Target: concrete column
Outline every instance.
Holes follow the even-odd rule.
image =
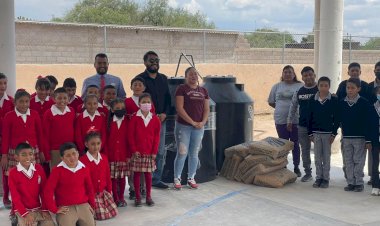
[[[315,7],[314,26],[314,68],[315,72],[317,75],[318,77],[319,56],[319,48],[320,30],[320,6],[321,0],[315,0]]]
[[[319,77],[324,76],[328,76],[331,80],[331,92],[335,93],[341,80],[342,72],[342,52],[343,30],[343,22],[344,0],[320,0],[320,29],[319,52],[318,73]]]
[[[16,72],[15,33],[15,17],[14,0],[2,0],[0,10],[0,68],[0,72],[4,73],[8,78],[8,88],[7,93],[12,96],[14,95],[16,88]]]

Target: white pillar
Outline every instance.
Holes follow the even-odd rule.
[[[2,0],[0,10],[0,72],[4,73],[8,78],[8,88],[7,93],[12,96],[14,95],[16,88],[16,69],[15,36],[15,17],[14,0]]]
[[[320,31],[320,6],[321,0],[315,0],[315,7],[314,26],[314,69],[316,74],[318,75],[319,57],[319,49]]]
[[[342,52],[343,30],[343,22],[344,0],[321,0],[320,9],[320,29],[319,52],[318,73],[319,77],[322,76],[328,76],[331,80],[331,92],[335,93],[341,80],[342,72]]]

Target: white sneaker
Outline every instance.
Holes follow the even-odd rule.
[[[379,188],[372,188],[372,190],[371,195],[374,196],[379,196],[380,194]]]

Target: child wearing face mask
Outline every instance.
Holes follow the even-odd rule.
[[[112,190],[113,196],[115,202],[118,207],[124,207],[128,205],[124,198],[124,192],[126,185],[126,177],[129,171],[128,166],[127,160],[131,156],[129,153],[129,149],[127,141],[127,120],[124,100],[117,98],[115,100],[111,101],[110,106],[111,111],[108,118],[107,135],[107,139],[106,152],[109,160],[110,166],[112,186]]]
[[[130,162],[130,169],[133,173],[134,185],[135,188],[140,188],[140,177],[143,172],[145,177],[146,189],[146,205],[151,206],[155,204],[151,197],[152,173],[156,167],[155,161],[158,150],[160,135],[160,129],[161,125],[158,116],[150,112],[152,106],[152,102],[150,94],[144,93],[139,96],[139,103],[140,109],[131,119],[129,123],[128,143],[131,150],[132,156]],[[142,207],[140,189],[135,189],[135,206],[138,207]]]

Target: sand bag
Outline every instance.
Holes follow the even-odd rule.
[[[266,174],[260,175],[256,175],[254,180],[254,184],[260,186],[275,188],[280,188],[289,183],[293,183],[297,180],[297,175],[291,171],[285,168],[283,169]]]
[[[290,141],[284,139],[271,137],[268,137],[264,139],[259,141],[253,142],[251,142],[249,149],[249,153],[251,154],[258,155],[260,154],[269,156],[273,158],[274,159],[285,156],[293,149],[294,145],[294,143]]]
[[[237,172],[234,179],[240,182],[242,181],[242,177],[246,172],[257,164],[269,161],[273,161],[273,159],[268,156],[262,155],[248,155],[240,164]]]
[[[220,173],[220,175],[226,177],[228,170],[232,161],[232,156],[230,157],[226,158],[228,157],[226,157],[223,163]]]
[[[253,168],[256,175],[268,174],[269,173],[280,170],[281,169],[285,168],[286,164],[287,166],[287,161],[286,161],[282,163],[282,164],[274,166],[267,166],[262,163],[259,164],[254,167]]]
[[[253,141],[248,142],[244,143],[238,145],[232,146],[224,150],[225,157],[230,157],[235,154],[237,154],[242,157],[245,158],[249,153],[250,146],[252,145]]]
[[[252,184],[256,175],[255,167],[253,167],[250,169],[242,176],[241,181],[242,182],[246,184]]]
[[[243,161],[243,157],[240,156],[236,154],[232,156],[232,160],[230,165],[228,169],[226,178],[230,180],[233,180],[238,168],[240,163]]]
[[[266,161],[262,162],[263,165],[267,167],[277,166],[279,165],[283,165],[285,163],[286,166],[288,162],[287,157],[288,156],[283,156],[285,157],[281,157],[276,159],[271,159],[268,161]]]

